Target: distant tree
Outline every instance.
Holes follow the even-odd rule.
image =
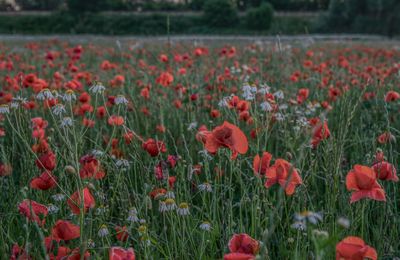
[[[16,0],[15,3],[23,10],[54,10],[58,8],[62,5],[64,1],[62,0]]]
[[[67,0],[67,4],[69,11],[77,13],[94,12],[103,11],[101,10],[106,10],[109,5],[109,4],[108,0]]]
[[[225,27],[233,25],[238,22],[238,18],[237,11],[235,7],[230,0],[208,0],[204,5],[203,9],[204,13],[204,19],[210,27]]]
[[[263,30],[267,30],[270,28],[272,21],[273,17],[273,13],[274,11],[272,5],[268,3],[263,3],[262,5],[257,8],[252,8],[247,12],[246,19],[246,23],[249,29]]]

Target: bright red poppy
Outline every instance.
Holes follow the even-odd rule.
[[[376,250],[365,243],[361,238],[353,236],[349,236],[340,241],[336,246],[336,260],[361,260],[366,258],[374,260],[378,259],[377,258],[377,254]]]
[[[120,116],[113,115],[108,118],[108,124],[112,126],[120,126],[124,124],[124,118],[121,116]]]
[[[314,128],[313,133],[312,139],[311,143],[313,148],[316,148],[322,140],[326,139],[330,137],[330,131],[329,129],[326,121],[323,121],[325,122],[319,124]]]
[[[91,155],[85,155],[80,158],[80,163],[82,167],[81,168],[79,172],[80,176],[82,179],[89,178],[101,179],[105,177],[105,173],[100,163],[96,158],[95,156]]]
[[[257,155],[254,157],[253,164],[253,170],[256,175],[260,176],[265,175],[267,170],[270,166],[271,158],[272,160],[272,156],[271,154],[267,152],[263,152],[261,159],[259,155]]]
[[[298,185],[302,184],[302,179],[298,172],[290,163],[283,159],[277,159],[273,166],[269,167],[266,171],[266,177],[267,179],[265,183],[265,187],[268,188],[277,183],[285,190],[286,195],[290,195],[294,194],[295,190]]]
[[[354,165],[352,170],[350,171],[346,177],[346,186],[349,191],[353,191],[350,201],[352,203],[357,201],[363,198],[368,198],[373,199],[379,201],[386,201],[385,192],[381,186],[376,179],[376,174],[372,168],[366,166],[360,165]]]
[[[224,260],[254,260],[255,258],[255,256],[251,254],[239,253],[229,253],[224,255]]]
[[[125,248],[115,246],[109,249],[109,260],[135,260],[135,254],[133,248],[123,249]]]
[[[394,91],[388,91],[386,95],[385,96],[385,101],[388,102],[392,102],[398,100],[400,98],[400,94],[398,92]]]
[[[258,253],[259,249],[259,242],[248,235],[244,233],[240,233],[242,234],[234,234],[230,240],[228,244],[229,249],[231,253],[241,253],[254,255]]]
[[[83,196],[83,212],[85,213],[90,209],[95,207],[95,200],[91,193],[90,194],[90,190],[86,187],[86,189],[85,187],[81,193],[81,191],[77,191],[71,195],[70,200],[69,198],[67,202],[71,210],[74,214],[79,215],[80,213],[81,208],[82,204],[82,194]]]
[[[205,146],[205,148],[209,153],[214,154],[218,151],[218,149],[222,147],[229,148],[232,152],[232,159],[236,158],[238,154],[245,154],[248,149],[248,141],[246,135],[236,126],[225,121],[222,125],[216,127],[211,133],[207,135]]]

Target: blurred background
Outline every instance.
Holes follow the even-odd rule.
[[[400,35],[400,0],[0,0],[0,34],[90,34],[113,35],[177,35],[181,34],[228,35],[274,35],[278,34],[287,35],[310,34],[372,34],[393,37]]]

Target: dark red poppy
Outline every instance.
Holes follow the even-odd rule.
[[[81,191],[77,191],[71,195],[72,196],[68,199],[67,203],[71,209],[71,210],[74,214],[78,215],[80,214],[81,206],[83,206],[83,210],[84,214],[85,213],[90,209],[95,207],[95,200],[91,193],[90,194],[90,190],[86,187]],[[82,195],[83,197],[83,205],[82,204]]]
[[[36,201],[25,199],[20,203],[18,207],[20,213],[30,220],[35,222],[42,226],[45,222],[45,218],[48,214],[48,210],[46,206],[36,202]]]
[[[111,247],[109,251],[109,260],[135,260],[135,254],[133,248],[123,249],[125,248],[115,246],[113,247]]]
[[[150,156],[155,157],[161,152],[161,153],[165,153],[167,150],[165,145],[164,142],[160,141],[157,141],[151,138],[142,144],[142,148],[147,151]]]
[[[31,188],[34,189],[43,190],[47,190],[56,187],[57,183],[57,177],[52,174],[51,173],[46,171],[47,172],[43,172],[40,176],[35,178],[31,180],[30,185]]]
[[[36,160],[36,164],[39,169],[51,171],[55,169],[56,165],[56,158],[55,154],[51,151],[47,151],[47,152],[43,154]]]
[[[258,253],[259,249],[259,242],[248,235],[244,233],[240,234],[234,234],[230,240],[228,244],[229,249],[231,253],[241,253],[254,255]]]
[[[117,240],[124,242],[128,239],[129,235],[128,230],[127,232],[127,227],[125,226],[122,227],[118,226],[116,228],[115,226],[116,236]]]
[[[52,239],[58,241],[62,240],[66,241],[78,238],[80,237],[80,227],[68,221],[64,220],[58,220],[53,227],[51,232],[52,236]]]

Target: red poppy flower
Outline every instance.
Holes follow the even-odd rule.
[[[0,163],[0,176],[2,177],[11,175],[12,171],[12,166],[10,164],[4,163]]]
[[[34,189],[43,190],[47,190],[53,188],[57,185],[57,178],[49,172],[43,172],[40,176],[35,178],[31,180],[30,185],[31,188]]]
[[[383,180],[390,180],[395,182],[399,181],[399,177],[398,179],[396,168],[390,163],[386,161],[381,161],[376,163],[372,166],[377,178]]]
[[[230,240],[228,244],[229,249],[231,253],[241,253],[255,255],[259,250],[259,242],[248,235],[244,233],[240,234],[234,234]]]
[[[359,260],[367,258],[369,259],[376,260],[377,258],[377,253],[375,249],[367,245],[361,238],[353,236],[349,236],[340,241],[336,246],[336,260]]]
[[[124,124],[124,118],[121,116],[120,116],[113,115],[108,118],[108,124],[114,126],[120,126]]]
[[[255,156],[253,162],[253,170],[256,175],[261,175],[261,176],[266,174],[266,170],[270,167],[270,163],[272,158],[272,155],[271,154],[267,152],[263,152],[263,154],[261,160],[259,155],[257,155]]]
[[[300,104],[304,103],[304,101],[308,98],[309,94],[309,89],[306,88],[302,88],[298,90],[297,97],[297,103]]]
[[[135,254],[133,248],[123,249],[125,248],[119,247],[111,247],[109,251],[109,260],[135,260]]]
[[[40,156],[36,161],[36,164],[38,168],[43,170],[45,169],[49,171],[53,171],[56,166],[56,158],[55,154],[51,151],[48,151]]]
[[[157,188],[153,190],[149,193],[149,194],[152,199],[156,199],[165,195],[167,191],[166,189],[162,188]]]
[[[21,248],[18,244],[14,244],[12,248],[11,254],[10,256],[10,260],[28,260],[32,259],[27,253],[21,245]]]
[[[99,161],[92,155],[86,155],[80,158],[80,160],[81,167],[80,172],[79,172],[82,179],[95,177],[93,178],[97,179],[101,179],[105,177],[105,173],[101,166]]]
[[[18,206],[20,214],[24,215],[24,216],[30,220],[34,221],[40,225],[44,225],[45,222],[45,218],[48,214],[48,210],[46,206],[36,202],[36,201],[25,199]]]
[[[123,227],[117,226],[115,229],[117,233],[116,236],[117,240],[124,242],[128,239],[129,235],[128,230],[127,232],[127,228],[128,227],[124,226]]]
[[[330,131],[329,129],[326,121],[323,122],[325,123],[319,124],[314,128],[312,140],[311,145],[312,143],[313,148],[316,148],[321,141],[330,137]]]
[[[373,169],[369,167],[360,165],[355,165],[351,171],[350,171],[346,177],[346,186],[349,191],[353,191],[350,202],[351,203],[355,202],[363,198],[368,198],[380,201],[386,201],[385,194],[384,190],[376,180],[376,175]]]
[[[301,177],[297,171],[290,163],[283,159],[277,159],[272,167],[269,167],[266,171],[266,177],[267,179],[265,183],[265,187],[268,188],[277,183],[285,190],[286,195],[292,195],[295,191],[295,187],[303,183]]]
[[[209,152],[213,154],[217,152],[220,147],[224,147],[229,148],[232,152],[232,159],[235,159],[237,157],[238,153],[243,154],[247,153],[248,147],[248,142],[247,138],[243,132],[236,126],[225,121],[221,126],[217,126],[211,133],[207,135],[205,146],[205,149]]]
[[[51,235],[52,233],[52,239],[58,241],[62,240],[66,241],[78,238],[80,237],[80,227],[68,221],[64,220],[58,220],[53,227],[52,230]]]
[[[197,133],[196,134],[196,140],[203,143],[204,145],[206,141],[208,135],[212,133],[209,131],[208,130],[206,126],[205,125],[201,125],[199,128]]]
[[[95,206],[95,200],[91,193],[90,192],[90,191],[87,187],[83,189],[82,194],[81,191],[77,191],[73,194],[72,194],[70,198],[67,202],[71,210],[74,214],[79,215],[80,213],[80,209],[82,202],[82,197],[81,197],[83,194],[83,212],[86,213],[88,209],[96,207]]]
[[[251,254],[239,253],[229,253],[224,255],[224,260],[254,260],[255,258],[255,256]]]
[[[169,86],[173,82],[174,78],[173,75],[168,72],[162,72],[158,78],[156,79],[156,83],[157,83],[165,87]]]
[[[394,141],[395,139],[395,137],[389,132],[385,132],[383,133],[379,136],[378,136],[377,140],[380,144],[384,144],[390,141]]]
[[[142,148],[148,152],[152,157],[157,157],[160,152],[165,153],[167,150],[165,145],[164,142],[155,140],[150,138],[147,141],[142,144]]]
[[[394,91],[389,91],[385,96],[385,102],[392,102],[398,100],[400,98],[400,94],[398,92]]]

